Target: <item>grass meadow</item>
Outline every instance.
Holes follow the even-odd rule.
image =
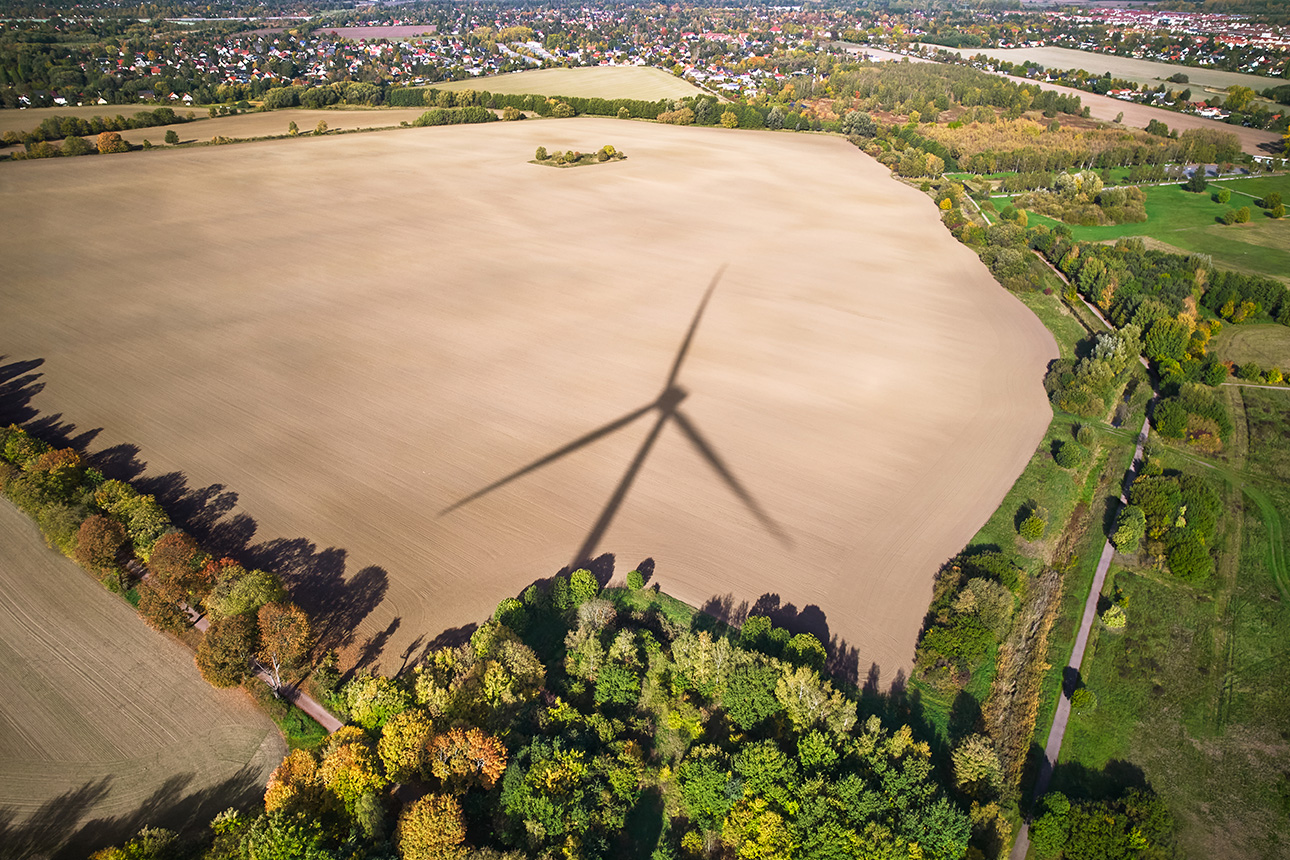
[[[1096,709],[1072,715],[1053,786],[1071,793],[1096,793],[1110,788],[1110,780],[1145,779],[1168,800],[1180,824],[1180,843],[1187,857],[1284,857],[1290,848],[1290,777],[1283,765],[1290,753],[1290,707],[1284,694],[1284,670],[1290,626],[1285,564],[1284,523],[1290,509],[1290,447],[1283,431],[1290,419],[1290,395],[1274,391],[1228,388],[1235,416],[1244,419],[1249,434],[1236,433],[1222,465],[1206,464],[1175,448],[1166,448],[1160,455],[1168,467],[1210,476],[1223,493],[1228,514],[1216,547],[1221,557],[1214,577],[1198,587],[1182,584],[1144,559],[1117,557],[1106,590],[1118,589],[1127,600],[1128,627],[1114,632],[1096,624],[1082,678],[1098,699]]]
[[[1223,360],[1234,362],[1238,365],[1253,362],[1265,368],[1277,367],[1290,370],[1290,327],[1274,324],[1256,325],[1228,325],[1218,335],[1211,351]]]
[[[1290,277],[1290,219],[1273,220],[1254,203],[1266,193],[1277,190],[1290,201],[1290,174],[1266,177],[1214,181],[1204,193],[1188,193],[1178,184],[1145,186],[1147,222],[1102,226],[1070,226],[1073,238],[1080,241],[1105,242],[1135,236],[1147,238],[1149,246],[1177,252],[1210,254],[1216,264],[1236,269],[1285,279]],[[1231,208],[1251,207],[1251,221],[1245,224],[1223,225],[1216,220]],[[1029,223],[1054,226],[1061,222],[1028,211]],[[1228,204],[1220,204],[1213,197],[1219,188],[1229,188],[1233,193]],[[996,197],[996,206],[1001,209],[1006,202]]]

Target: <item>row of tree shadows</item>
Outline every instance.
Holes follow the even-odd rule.
[[[381,566],[366,566],[347,577],[347,551],[335,547],[321,548],[305,538],[276,538],[256,543],[257,521],[236,509],[239,495],[222,484],[193,488],[182,471],[150,476],[137,445],[117,444],[95,452],[89,450],[102,428],[80,431],[60,413],[42,415],[31,403],[45,387],[39,371],[44,359],[8,362],[0,355],[0,426],[19,424],[53,445],[74,448],[107,477],[131,482],[140,492],[155,495],[176,525],[188,531],[213,554],[276,573],[315,623],[319,653],[344,648],[355,657],[349,673],[378,665],[403,620],[395,616],[384,629],[357,643],[359,626],[385,600],[390,578]],[[79,857],[96,848],[125,841],[144,826],[163,826],[183,832],[202,829],[216,813],[231,806],[250,807],[261,802],[263,776],[248,766],[222,782],[199,790],[188,790],[198,774],[181,772],[170,778],[131,813],[93,818],[94,809],[110,797],[112,778],[95,779],[46,802],[34,813],[20,817],[17,808],[0,807],[0,860]],[[825,610],[813,604],[800,609],[769,592],[752,602],[715,594],[702,605],[694,627],[714,630],[740,626],[749,615],[765,616],[791,634],[810,633],[826,646],[827,670],[837,684],[857,695],[861,717],[879,715],[887,725],[909,724],[943,763],[956,740],[981,729],[981,706],[968,692],[960,693],[950,709],[948,737],[939,733],[927,716],[919,690],[909,688],[903,671],[898,671],[884,692],[880,666],[872,663],[861,678],[859,650],[830,630]],[[1146,784],[1139,769],[1114,761],[1100,774],[1065,765],[1058,768],[1053,785],[1079,796],[1107,795],[1127,785]],[[463,644],[478,627],[472,622],[431,635],[422,634],[400,652],[396,675],[413,668],[432,650]],[[589,569],[603,588],[616,577],[616,559],[612,553],[602,553],[555,573],[563,576],[576,567]],[[1033,744],[1026,786],[1032,784],[1043,757],[1042,749]],[[648,582],[655,572],[652,558],[635,565]],[[535,580],[533,585],[548,586],[555,576]]]

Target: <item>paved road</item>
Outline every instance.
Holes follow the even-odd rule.
[[[1093,622],[1097,615],[1097,606],[1115,549],[1108,539],[1104,546],[1086,602],[1080,625],[1067,667],[1078,672],[1082,663]],[[1061,693],[1036,782],[1033,797],[1036,801],[1046,792],[1059,756],[1071,709],[1067,691]],[[1135,477],[1149,430],[1149,421],[1144,419],[1133,458],[1125,477],[1120,498],[1121,504],[1127,504],[1127,494]],[[1023,822],[1010,855],[1010,860],[1024,860],[1029,849],[1028,822]]]

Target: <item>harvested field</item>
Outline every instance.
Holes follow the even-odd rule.
[[[934,204],[840,138],[583,119],[494,124],[159,152],[150,157],[3,164],[5,260],[0,340],[16,359],[45,359],[32,407],[100,432],[92,449],[133,442],[164,497],[187,487],[199,534],[287,573],[301,602],[334,621],[328,641],[355,626],[349,658],[372,654],[389,670],[442,631],[483,619],[498,602],[582,555],[614,554],[616,578],[651,557],[662,589],[697,605],[713,598],[781,605],[780,618],[848,645],[862,673],[874,662],[887,682],[909,666],[936,568],[963,546],[998,505],[1052,418],[1040,381],[1057,348],[1047,330],[941,227]],[[586,170],[550,170],[528,163],[536,146],[589,151],[610,142],[630,157]],[[726,265],[687,352],[681,346],[707,287]],[[71,222],[82,224],[76,243],[65,240]]]
[[[537,69],[458,81],[432,84],[433,88],[443,90],[471,90],[505,94],[561,95],[571,97],[617,99],[631,99],[654,101],[665,98],[676,99],[703,94],[703,90],[663,70],[641,66],[599,66],[588,67]]]
[[[0,500],[0,688],[6,692],[0,703],[0,852],[5,857],[50,856],[85,856],[87,850],[129,837],[144,824],[181,826],[190,819],[201,824],[231,804],[257,795],[286,749],[274,725],[239,691],[217,691],[201,680],[188,650],[146,627],[130,608],[61,556],[46,547],[33,524],[7,501]]]

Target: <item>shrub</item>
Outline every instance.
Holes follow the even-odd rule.
[[[1226,188],[1222,188],[1216,193],[1215,197],[1216,201],[1221,204],[1227,204],[1231,198],[1231,190]]]
[[[1096,431],[1091,425],[1085,424],[1079,427],[1076,436],[1078,443],[1086,447],[1090,447],[1096,443]]]
[[[1072,469],[1077,468],[1085,462],[1087,451],[1075,441],[1065,441],[1060,443],[1054,454],[1054,458],[1058,465],[1065,469]]]
[[[1237,374],[1238,378],[1248,381],[1257,381],[1261,379],[1262,373],[1261,368],[1256,363],[1250,362],[1240,366],[1237,370]]]
[[[553,116],[559,118],[567,118],[575,116],[575,109],[567,103],[563,102],[559,102],[555,107],[553,111]]]
[[[524,117],[521,111],[513,106],[507,105],[502,112],[502,121],[515,121],[523,119]]]
[[[1158,432],[1168,438],[1182,438],[1186,431],[1187,423],[1187,412],[1177,400],[1171,399],[1159,402],[1153,411],[1152,420]]]
[[[535,160],[540,161],[545,161],[549,158],[548,152],[545,146],[538,146],[535,152]]]
[[[1030,514],[1021,524],[1019,528],[1019,533],[1022,538],[1028,541],[1034,541],[1042,538],[1046,530],[1046,521],[1042,518],[1035,514]]]
[[[1097,697],[1092,691],[1086,688],[1080,688],[1075,691],[1071,697],[1071,706],[1074,711],[1090,711],[1096,708],[1097,704]]]
[[[1119,552],[1130,553],[1136,551],[1145,532],[1146,526],[1146,518],[1143,509],[1136,505],[1129,505],[1121,509],[1117,517],[1116,528],[1111,538],[1113,544]]]
[[[617,119],[630,119],[631,115],[630,111],[625,107],[619,107],[617,114]]]
[[[169,145],[176,145],[181,141],[176,130],[170,129],[165,133],[164,138],[165,143]]]
[[[638,570],[633,570],[627,574],[626,579],[627,587],[633,590],[638,590],[644,587],[644,578],[642,573]]]
[[[1102,620],[1105,626],[1110,629],[1123,629],[1127,623],[1127,616],[1123,609],[1117,605],[1113,605],[1104,612],[1102,616]]]

